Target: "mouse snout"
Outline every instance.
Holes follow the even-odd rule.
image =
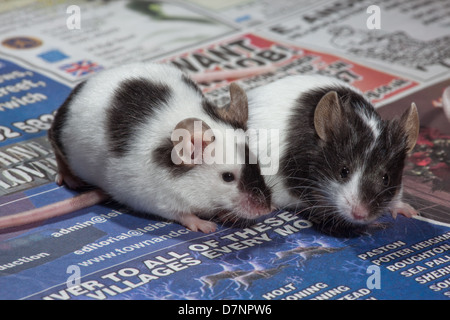
[[[368,215],[368,210],[364,207],[360,205],[356,205],[352,207],[351,211],[351,215],[355,220],[362,221],[367,219]]]
[[[248,218],[256,218],[256,217],[268,214],[272,212],[272,208],[270,199],[270,195],[265,194],[263,191],[258,189],[259,190],[253,190],[253,192],[243,192],[240,197],[239,205],[244,216]]]
[[[261,174],[259,165],[246,163],[243,168],[238,187],[239,191],[239,199],[237,203],[238,211],[246,218],[252,219],[272,212],[271,199],[271,191],[265,183],[264,178]]]
[[[360,182],[359,175],[355,175],[349,182],[345,184],[337,190],[335,195],[337,210],[343,218],[352,223],[361,224],[366,224],[372,220],[372,216],[369,203],[361,192]]]

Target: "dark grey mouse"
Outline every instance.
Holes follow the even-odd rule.
[[[328,228],[355,227],[370,224],[386,212],[390,212],[395,218],[399,213],[409,217],[417,214],[416,210],[402,200],[402,173],[406,156],[414,147],[418,136],[419,124],[418,112],[414,103],[397,120],[382,120],[371,103],[355,88],[345,83],[329,77],[314,75],[309,75],[288,77],[247,92],[249,104],[249,129],[279,129],[279,139],[268,144],[264,142],[257,151],[261,159],[272,153],[278,153],[280,157],[277,167],[272,168],[273,174],[264,176],[267,184],[271,188],[273,205],[279,208],[309,212],[310,220]],[[260,161],[261,170],[267,170]]]

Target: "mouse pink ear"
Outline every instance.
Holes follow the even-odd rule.
[[[171,139],[175,148],[172,149],[171,156],[172,162],[176,164],[190,165],[201,164],[203,161],[203,152],[208,145],[213,142],[215,138],[211,129],[205,122],[197,118],[186,118],[178,123],[175,127],[171,135]]]
[[[316,132],[322,141],[326,141],[330,139],[330,135],[335,129],[339,128],[343,121],[343,113],[337,93],[334,91],[330,91],[322,97],[316,107],[314,115],[314,124]]]
[[[407,138],[407,151],[408,153],[412,151],[417,141],[420,127],[419,116],[417,108],[414,102],[410,105],[412,106],[404,112],[400,119],[400,124],[406,134]]]

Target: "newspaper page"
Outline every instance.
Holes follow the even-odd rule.
[[[371,0],[361,1],[347,0],[345,1],[332,1],[317,7],[294,14],[272,24],[264,26],[262,30],[296,43],[306,44],[339,54],[343,55],[355,61],[363,61],[370,65],[420,81],[430,81],[448,76],[450,66],[449,37],[448,32],[450,25],[450,4],[446,1],[430,1],[422,0],[406,1],[388,0],[378,1],[376,5]]]
[[[41,68],[70,83],[79,81],[92,72],[130,62],[151,60],[168,52],[232,32],[233,28],[187,9],[182,5],[168,2],[154,3],[143,1],[111,1],[106,4],[101,1],[85,1],[70,8],[70,4],[79,2],[61,1],[36,1],[30,5],[3,12],[0,16],[2,23],[0,30],[3,38],[2,45],[2,53]],[[28,35],[23,39],[19,36],[24,34]],[[25,50],[19,50],[22,45]]]
[[[450,150],[450,131],[442,107],[442,92],[450,84],[448,39],[450,32],[446,16],[426,23],[426,14],[449,11],[446,1],[427,2],[423,1],[381,2],[381,29],[367,29],[369,3],[365,1],[279,1],[276,5],[266,1],[231,1],[226,5],[219,1],[4,1],[0,9],[0,33],[0,215],[4,216],[70,198],[79,193],[54,183],[57,170],[55,156],[46,135],[56,111],[77,83],[104,69],[134,61],[171,63],[190,74],[268,65],[277,67],[273,72],[242,78],[199,84],[206,96],[220,105],[226,103],[229,83],[235,80],[246,90],[295,74],[320,74],[338,78],[360,89],[377,106],[382,118],[396,117],[414,101],[419,109],[421,124],[419,140],[404,168],[404,198],[422,214],[417,218],[384,216],[363,234],[340,236],[323,233],[302,214],[281,210],[260,218],[254,224],[240,227],[219,224],[217,231],[210,234],[193,232],[180,225],[151,215],[138,214],[116,203],[108,202],[33,224],[0,231],[0,299],[71,300],[145,299],[156,300],[256,300],[267,315],[274,300],[328,300],[405,299],[446,300],[450,299]],[[377,55],[385,46],[399,55],[390,60],[384,55]],[[422,46],[432,46],[436,56],[426,58]],[[337,42],[349,30],[358,36]],[[231,309],[221,308],[216,315],[233,314]],[[177,313],[189,314],[188,304]],[[371,41],[378,42],[380,50],[373,50]]]
[[[198,8],[206,10],[210,15],[214,15],[219,19],[224,19],[240,28],[255,26],[282,18],[295,12],[299,13],[308,8],[319,6],[327,1],[297,0],[287,0],[279,2],[278,1],[260,0],[259,1],[247,0],[218,1],[216,0],[211,1],[205,0],[188,0],[189,3],[197,5]]]

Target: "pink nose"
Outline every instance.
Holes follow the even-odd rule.
[[[352,215],[354,219],[359,220],[363,220],[367,217],[366,216],[358,212],[352,212]]]
[[[352,217],[356,220],[362,220],[367,219],[368,215],[368,210],[362,206],[361,205],[357,205],[353,207],[352,208],[352,212],[351,210]]]

